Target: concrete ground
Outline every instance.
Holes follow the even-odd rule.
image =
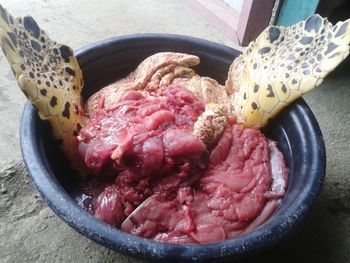
[[[0,53],[0,210],[0,262],[145,262],[125,256],[96,244],[73,230],[55,215],[40,199],[30,183],[21,159],[19,143],[19,120],[26,99],[19,89],[4,56]],[[329,77],[320,88],[305,97],[320,124],[325,139],[328,157],[327,174],[325,184],[319,200],[310,217],[288,241],[254,259],[254,262],[265,260],[272,262],[350,262],[350,166],[349,160],[350,124],[350,87],[349,65],[343,65],[340,69]],[[106,0],[102,1],[66,0],[2,0],[1,4],[16,16],[32,15],[51,37],[76,49],[93,42],[117,35],[151,32],[174,33],[195,36],[233,46],[231,41],[201,18],[182,1],[160,0]]]

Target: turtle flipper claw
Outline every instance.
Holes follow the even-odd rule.
[[[79,163],[77,135],[84,122],[83,110],[80,93],[83,86],[83,80],[81,71],[72,50],[68,46],[59,44],[49,38],[45,32],[39,27],[33,18],[29,16],[22,18],[15,18],[10,14],[0,5],[0,44],[16,78],[21,89],[38,111],[41,118],[50,122],[54,139],[62,141],[61,147],[67,158],[71,160],[73,164]]]
[[[332,71],[338,64],[346,58],[349,53],[350,31],[350,20],[340,22],[333,26],[327,19],[317,15],[313,15],[306,20],[289,27],[279,27],[271,26],[265,29],[255,41],[250,43],[242,55],[234,61],[231,66],[226,84],[226,90],[231,96],[231,101],[238,121],[249,127],[258,128],[263,126],[286,106],[305,93],[319,86],[328,73]]]

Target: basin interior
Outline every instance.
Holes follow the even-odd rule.
[[[299,222],[317,196],[323,181],[325,166],[325,156],[323,139],[317,123],[311,111],[303,99],[299,99],[275,118],[263,131],[268,137],[278,142],[278,146],[284,155],[289,171],[289,181],[287,191],[279,207],[267,221],[257,229],[246,235],[247,240],[255,235],[256,239],[251,248],[258,247],[260,240],[268,238],[270,245],[284,236]],[[230,64],[240,53],[234,49],[210,42],[197,39],[167,35],[147,35],[143,36],[120,37],[89,46],[75,52],[83,73],[85,83],[82,95],[85,99],[101,88],[127,75],[143,60],[154,53],[163,51],[184,52],[199,56],[201,60],[201,64],[193,68],[199,75],[208,76],[215,79],[221,84],[225,83]],[[31,143],[47,171],[45,175],[52,183],[58,186],[73,198],[79,185],[79,181],[53,140],[50,135],[50,128],[35,115],[33,109],[28,109],[33,119],[30,126],[34,137]],[[45,199],[45,187],[38,182],[34,183]],[[226,251],[222,250],[225,255],[245,252],[239,251]],[[33,179],[35,179],[31,166],[27,159],[27,166]],[[54,200],[48,200],[49,205],[55,209]],[[25,151],[24,143],[22,141],[22,150]],[[121,248],[124,252],[129,250],[125,248]],[[113,248],[113,243],[107,245]],[[21,140],[25,140],[25,136],[22,136]],[[268,231],[263,230],[264,227],[268,228]],[[26,152],[23,153],[26,161]]]

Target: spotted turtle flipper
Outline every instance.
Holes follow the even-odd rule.
[[[241,56],[234,61],[230,68],[225,88],[231,97],[231,103],[238,122],[253,128],[260,128],[267,124],[268,120],[272,118],[286,106],[307,92],[319,86],[327,75],[341,62],[346,58],[349,53],[350,31],[350,20],[339,22],[334,26],[326,19],[316,14],[290,27],[281,27],[271,26],[265,29],[256,40],[250,43]]]
[[[83,79],[81,70],[71,48],[65,45],[59,44],[49,38],[47,34],[40,28],[32,17],[28,16],[21,18],[15,18],[11,15],[0,5],[0,44],[16,78],[19,86],[28,99],[38,111],[40,118],[49,122],[52,128],[52,134],[54,139],[60,142],[60,146],[66,157],[71,161],[73,168],[82,171],[83,164],[78,153],[78,142],[76,137],[80,129],[84,124],[84,116],[81,96],[81,92],[83,85]]]

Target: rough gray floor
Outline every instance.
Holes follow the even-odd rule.
[[[19,122],[25,99],[19,90],[4,57],[0,53],[0,209],[0,262],[133,262],[138,261],[100,246],[75,232],[56,216],[40,199],[31,186],[21,160],[19,144]],[[350,123],[350,84],[349,67],[344,67],[330,77],[323,86],[305,97],[319,122],[324,135],[328,157],[327,177],[320,199],[309,219],[294,235],[288,243],[283,243],[277,248],[259,256],[259,258],[275,262],[285,261],[290,262],[350,262],[350,167],[349,161]],[[54,40],[67,44],[76,49],[90,43],[116,35],[151,32],[176,33],[204,38],[228,45],[233,46],[232,42],[203,20],[182,1],[162,0],[106,0],[102,1],[66,0],[4,0],[0,3],[16,16],[32,15]]]

